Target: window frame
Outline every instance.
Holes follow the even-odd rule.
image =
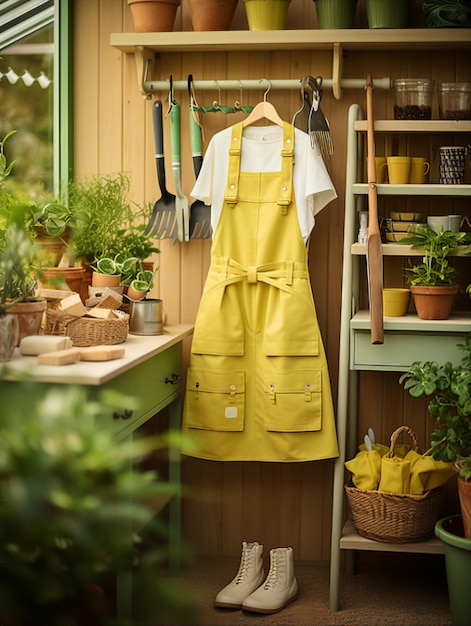
[[[69,181],[73,178],[74,168],[73,135],[74,137],[73,96],[74,91],[73,68],[73,0],[55,0],[54,5],[54,77],[53,86],[54,90],[53,101],[53,155],[54,188],[57,194],[61,189],[66,189]]]

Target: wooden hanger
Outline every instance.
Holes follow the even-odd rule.
[[[243,128],[253,124],[258,121],[265,119],[270,121],[277,125],[283,127],[283,122],[276,109],[271,103],[267,101],[267,96],[271,88],[271,83],[267,79],[263,79],[268,81],[269,86],[266,92],[265,92],[263,101],[257,104],[248,116],[242,123]]]

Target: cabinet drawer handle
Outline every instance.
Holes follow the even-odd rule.
[[[180,380],[180,375],[176,374],[172,374],[171,378],[165,377],[164,382],[166,384],[173,384],[171,385],[177,384]]]
[[[117,420],[117,419],[121,419],[125,420],[131,418],[133,414],[132,410],[125,409],[123,413],[120,413],[116,411],[113,414],[113,418]]]

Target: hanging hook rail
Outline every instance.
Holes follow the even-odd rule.
[[[267,95],[270,90],[298,90],[301,84],[301,80],[295,79],[276,79],[270,80],[263,78],[264,79],[230,80],[193,80],[193,86],[195,90],[235,90],[240,92],[242,90],[260,90],[263,86],[263,81],[268,81],[271,85],[264,95]],[[169,80],[157,81],[151,81],[143,80],[143,90],[149,95],[156,92],[169,90]],[[341,89],[364,89],[365,85],[365,79],[341,79],[340,83]],[[392,85],[391,77],[375,79],[374,83],[376,88],[383,89],[390,89]],[[186,79],[179,81],[173,81],[173,90],[187,90],[188,87]],[[334,82],[332,79],[323,79],[323,88],[333,88]]]

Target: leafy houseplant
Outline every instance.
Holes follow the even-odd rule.
[[[130,283],[127,292],[128,299],[133,300],[140,300],[146,297],[146,295],[154,288],[154,277],[159,268],[158,263],[153,271],[147,270],[138,271],[134,279]]]
[[[435,362],[414,362],[406,373],[401,376],[400,381],[413,397],[418,397],[422,395],[432,396],[428,404],[429,415],[435,420],[435,428],[431,436],[432,455],[435,459],[455,463],[459,472],[459,476],[463,481],[468,483],[471,478],[471,331],[466,336],[463,344],[458,344],[458,348],[465,352],[460,365],[453,365],[450,361],[443,364]],[[468,531],[471,539],[471,526]]]
[[[465,352],[460,365],[456,366],[449,362],[442,364],[435,362],[413,362],[408,371],[401,376],[400,381],[413,397],[418,397],[423,395],[432,396],[428,404],[428,410],[436,425],[431,437],[431,443],[434,459],[453,462],[462,457],[471,457],[471,332],[469,332],[463,344],[458,344],[459,349]]]
[[[35,298],[36,284],[36,277],[40,272],[37,246],[28,235],[25,229],[22,210],[6,187],[6,181],[12,169],[13,163],[8,164],[4,152],[4,143],[15,131],[11,131],[0,143],[0,214],[2,218],[0,229],[0,360],[5,361],[11,358],[14,347],[18,345],[23,336],[39,333],[43,313],[47,305],[46,301]]]
[[[424,394],[432,396],[428,404],[429,413],[435,421],[435,428],[431,436],[434,458],[456,463],[459,474],[457,482],[462,515],[453,515],[440,519],[435,526],[435,535],[444,542],[449,598],[453,623],[466,625],[469,621],[471,602],[469,594],[469,573],[471,569],[471,331],[466,336],[464,343],[457,346],[465,352],[460,365],[455,366],[448,362],[441,365],[436,362],[414,362],[400,380],[413,396],[420,396]]]
[[[458,272],[449,262],[450,255],[456,253],[460,247],[468,244],[468,235],[464,233],[456,233],[440,228],[437,232],[426,224],[417,224],[408,236],[402,239],[401,243],[410,244],[414,248],[424,248],[424,256],[421,262],[406,269],[406,276],[412,292],[418,315],[421,319],[447,319],[452,307],[454,295],[458,292],[457,279]],[[443,310],[435,310],[430,300],[430,296],[439,296],[437,303],[444,306]]]
[[[113,410],[121,405],[132,406],[133,399],[101,393],[93,402],[84,387],[56,386],[43,393],[39,385],[24,380],[2,385],[2,421],[0,425],[0,494],[2,523],[0,527],[0,622],[44,626],[79,626],[92,623],[125,626],[124,620],[115,616],[113,605],[106,593],[110,589],[109,578],[137,557],[137,550],[129,540],[129,528],[136,522],[141,526],[152,517],[151,502],[166,495],[171,484],[160,481],[154,469],[132,471],[132,465],[167,443],[158,438],[140,438],[131,445],[127,439],[116,440],[106,423]],[[159,620],[166,609],[171,616],[171,623],[191,623],[192,605],[176,581],[170,583],[160,575],[167,551],[155,541],[139,548],[139,563],[134,569],[136,603],[144,620]],[[165,524],[151,522],[154,536],[165,540],[168,532]],[[101,587],[105,593],[98,595],[90,593],[90,585]],[[83,615],[84,608],[89,608],[93,615]],[[22,414],[22,425],[18,428],[18,414]]]

